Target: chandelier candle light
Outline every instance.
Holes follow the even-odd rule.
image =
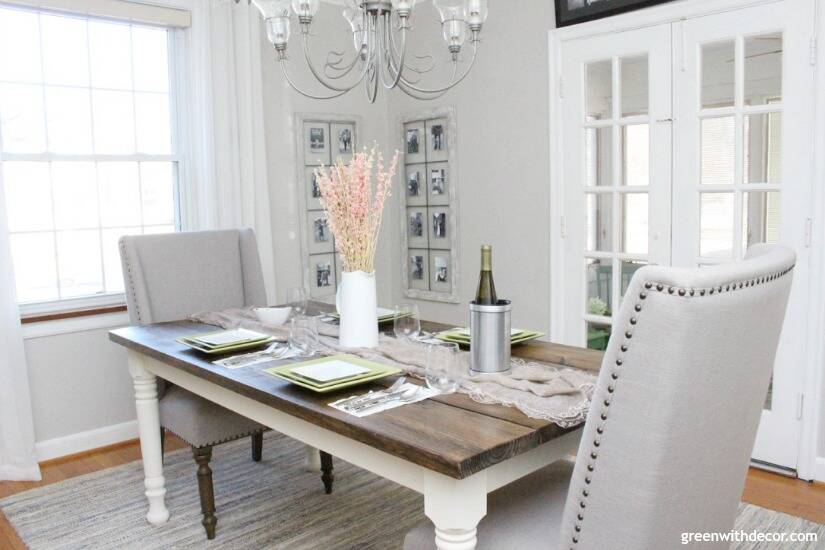
[[[398,89],[416,99],[432,100],[439,97],[465,79],[476,61],[480,33],[488,13],[487,0],[432,0],[440,15],[444,39],[451,58],[450,79],[442,86],[433,88],[421,87],[421,76],[436,67],[432,56],[414,56],[407,54],[407,34],[412,29],[411,20],[416,0],[345,0],[344,17],[349,24],[353,38],[354,52],[348,55],[341,51],[329,52],[321,70],[313,62],[309,46],[311,25],[321,6],[321,0],[252,0],[265,20],[268,38],[273,44],[286,79],[293,88],[301,94],[314,99],[329,99],[341,96],[363,83],[369,102],[375,102],[380,85],[386,89]],[[287,52],[293,15],[300,25],[303,55],[310,70],[318,82],[328,90],[325,96],[305,91],[295,83],[286,67],[289,59]],[[472,51],[471,57],[464,70],[459,71],[460,54],[469,35]],[[410,62],[414,57],[418,63]]]
[[[396,152],[388,169],[384,167],[382,155],[374,148],[370,151],[355,153],[351,162],[346,164],[339,158],[334,166],[317,168],[315,173],[321,194],[320,201],[326,213],[330,229],[335,239],[336,247],[343,260],[343,273],[336,297],[336,307],[340,316],[339,342],[343,347],[356,348],[376,347],[378,343],[377,308],[374,261],[385,202],[389,198],[399,156]]]

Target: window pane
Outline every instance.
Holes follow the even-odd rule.
[[[702,88],[701,95],[701,106],[705,108],[734,106],[735,58],[735,45],[734,40],[729,41],[707,44],[703,44],[701,51]]]
[[[84,19],[70,17],[46,15],[39,16],[41,21],[44,75],[44,79],[47,84],[78,86],[89,86],[89,79],[87,25]]]
[[[733,185],[735,175],[735,120],[733,116],[701,119],[701,184],[709,184]]]
[[[612,274],[612,260],[594,259],[588,259],[586,262],[586,272],[587,296],[586,313],[592,315],[611,316]]]
[[[622,116],[643,115],[648,113],[648,59],[647,55],[636,57],[620,59],[621,67],[621,90]]]
[[[142,233],[140,227],[122,227],[120,228],[106,229],[102,230],[102,243],[105,292],[109,293],[124,292],[124,283],[118,243],[120,237],[126,235],[138,235]]]
[[[10,244],[15,273],[17,296],[18,302],[28,302],[53,300],[58,298],[54,237],[54,233],[25,233],[10,235]]]
[[[606,324],[591,323],[587,323],[587,346],[589,349],[602,350],[606,350],[611,334],[611,326]]]
[[[622,127],[623,153],[623,184],[630,186],[649,185],[649,166],[650,162],[649,124],[626,125]]]
[[[621,298],[623,298],[625,294],[632,278],[636,271],[647,264],[646,262],[636,261],[622,261],[621,263],[622,269],[620,287]]]
[[[613,251],[612,234],[612,194],[586,194],[586,219],[587,251]]]
[[[52,174],[55,217],[55,224],[57,229],[74,229],[95,228],[99,226],[97,185],[94,162],[53,162],[52,167]]]
[[[94,115],[94,140],[96,153],[104,154],[127,154],[135,152],[135,134],[133,92],[128,92],[94,90],[92,94]]]
[[[733,249],[734,193],[701,193],[701,214],[700,253],[703,257],[726,258],[732,258]]]
[[[42,87],[34,85],[0,84],[0,131],[2,135],[3,151],[10,153],[41,153],[46,150],[45,125]]]
[[[132,28],[134,75],[134,85],[136,90],[145,91],[168,92],[169,85],[168,52],[167,48],[168,40],[167,30],[136,27]]]
[[[47,86],[45,91],[49,150],[55,153],[72,154],[92,154],[90,101],[89,90],[85,89]]]
[[[169,154],[171,150],[171,140],[169,102],[168,94],[148,93],[135,93],[135,113],[137,124],[137,149],[139,153],[162,154]]]
[[[103,227],[140,226],[141,215],[140,208],[140,193],[138,181],[138,171],[136,162],[100,162],[98,166],[98,175],[101,221]]]
[[[102,282],[100,244],[100,235],[98,230],[84,230],[80,231],[65,231],[57,232],[58,259],[60,293],[62,298],[93,295],[102,292]]]
[[[612,186],[612,127],[602,127],[600,128],[585,128],[585,135],[586,145],[585,154],[586,167],[585,176],[587,186]]]
[[[744,119],[744,175],[746,183],[779,183],[781,180],[782,164],[781,113],[746,115]]]
[[[783,40],[781,32],[758,36],[746,37],[744,42],[745,50],[744,70],[745,74],[744,90],[746,103],[751,105],[764,104],[774,101],[781,101],[782,93],[782,72]]]
[[[587,64],[585,69],[586,73],[587,106],[586,111],[586,115],[588,119],[608,119],[612,117],[612,62],[610,59]]]
[[[143,234],[149,235],[150,234],[158,234],[171,233],[176,231],[174,225],[159,225],[157,226],[148,226],[144,227]]]
[[[758,243],[776,244],[779,240],[780,230],[780,192],[745,192],[743,196],[743,210],[742,214],[743,230],[743,254],[751,246]]]
[[[174,205],[173,164],[169,162],[142,162],[140,167],[143,225],[168,225],[174,223]]]
[[[91,87],[123,89],[132,89],[131,41],[129,25],[97,21],[89,21],[89,39],[91,70]]]
[[[37,14],[28,11],[0,8],[0,80],[24,82],[41,82],[41,75],[39,23]]]
[[[52,229],[51,194],[48,163],[42,162],[3,162],[2,166],[8,216],[8,228],[10,232],[47,230]]]
[[[631,254],[648,254],[648,236],[649,232],[648,221],[648,193],[629,193],[622,196],[622,251]]]

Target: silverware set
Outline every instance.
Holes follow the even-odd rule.
[[[417,386],[410,388],[403,388],[406,381],[406,377],[400,377],[395,383],[385,390],[372,391],[365,395],[352,397],[336,403],[337,406],[349,412],[358,413],[367,411],[373,408],[397,401],[404,403],[412,401],[418,396],[421,388]]]

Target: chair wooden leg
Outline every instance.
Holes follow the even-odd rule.
[[[165,431],[163,427],[161,427],[160,430],[160,442],[161,454],[162,460],[165,450]]]
[[[319,451],[320,453],[322,475],[322,479],[325,489],[326,494],[332,494],[334,478],[332,455],[323,451]]]
[[[256,462],[260,462],[262,458],[263,432],[251,435],[252,455],[252,460]]]
[[[198,465],[197,475],[203,519],[202,523],[206,531],[208,540],[214,539],[217,521],[215,514],[214,492],[213,487],[212,472],[209,465],[212,455],[212,446],[206,446],[198,448],[193,447],[193,455],[195,460]]]

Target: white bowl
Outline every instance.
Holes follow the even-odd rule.
[[[292,308],[290,307],[261,307],[253,309],[261,323],[274,326],[285,324],[289,318]]]

